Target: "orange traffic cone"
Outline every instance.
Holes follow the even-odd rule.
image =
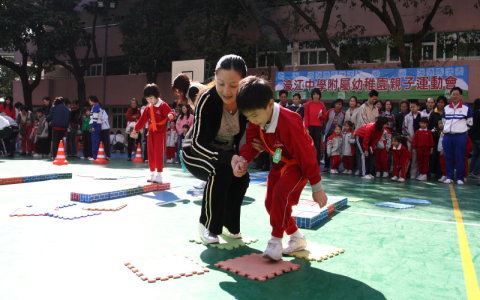
[[[108,164],[109,162],[109,161],[105,159],[105,156],[103,142],[100,142],[99,150],[97,155],[97,159],[96,159],[92,162],[95,164]]]
[[[133,162],[138,163],[142,163],[144,162],[144,158],[143,160],[141,152],[141,148],[140,144],[138,144],[135,157],[132,161]]]
[[[65,157],[65,154],[63,140],[60,140],[58,148],[56,157],[54,161],[53,162],[54,165],[68,165],[68,162]]]

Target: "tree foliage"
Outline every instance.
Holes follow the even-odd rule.
[[[120,24],[120,29],[123,35],[123,42],[121,46],[129,62],[133,72],[146,72],[148,82],[156,82],[158,72],[162,70],[168,70],[172,61],[178,57],[179,50],[176,28],[177,23],[179,23],[178,12],[179,3],[176,1],[141,0],[131,7],[130,12],[123,20]]]
[[[14,72],[10,69],[2,65],[0,65],[0,97],[4,97],[13,94],[13,82],[15,78],[16,77],[17,77],[16,73]],[[4,59],[8,59],[12,60],[14,59],[6,58]]]

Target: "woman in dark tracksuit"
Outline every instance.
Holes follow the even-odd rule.
[[[201,239],[206,243],[219,243],[218,235],[222,233],[223,227],[227,229],[223,233],[233,238],[241,238],[240,229],[240,212],[243,199],[249,184],[249,173],[239,178],[234,176],[231,164],[232,157],[238,153],[240,141],[244,134],[247,122],[246,118],[237,110],[236,97],[239,81],[245,77],[247,70],[245,62],[241,57],[234,55],[226,55],[218,61],[215,72],[215,86],[209,88],[200,95],[196,105],[196,117],[193,125],[183,143],[182,155],[186,168],[198,179],[207,181],[203,195],[199,229]]]

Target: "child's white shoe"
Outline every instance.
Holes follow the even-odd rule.
[[[217,235],[211,233],[204,225],[200,223],[199,226],[199,232],[201,240],[206,243],[209,244],[219,243],[219,239]]]
[[[383,172],[383,178],[388,178],[389,177],[389,173],[387,172]]]
[[[306,248],[307,244],[307,242],[304,236],[299,237],[292,235],[291,235],[287,246],[283,249],[283,253],[288,255],[294,252],[303,250]]]
[[[442,183],[447,179],[446,176],[442,176],[442,177],[438,179],[438,182],[442,182]]]
[[[376,172],[376,176],[374,177],[381,177],[381,172]]]
[[[281,260],[282,256],[282,243],[280,238],[278,238],[272,237],[268,242],[267,248],[266,249],[263,254],[263,257],[267,258],[274,261],[278,261]]]
[[[427,176],[426,174],[422,174],[418,176],[417,179],[417,180],[421,181],[425,181],[427,180]]]
[[[398,177],[396,176],[394,176],[390,179],[393,181],[397,181],[398,179]]]
[[[405,178],[400,178],[399,177],[398,182],[405,182]]]
[[[152,177],[152,182],[157,183],[162,183],[163,181],[162,177],[162,173],[160,172],[158,172],[155,177]]]

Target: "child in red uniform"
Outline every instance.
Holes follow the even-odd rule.
[[[343,135],[342,148],[342,161],[344,169],[343,174],[353,174],[354,163],[355,151],[355,143],[354,128],[354,124],[350,121],[345,121],[343,130],[342,135]]]
[[[336,125],[333,132],[328,139],[327,144],[327,154],[330,158],[330,162],[331,166],[330,173],[333,174],[339,174],[338,169],[340,165],[341,161],[342,147],[343,138],[342,133],[342,129],[340,125]]]
[[[385,128],[381,137],[374,150],[374,166],[376,174],[376,177],[381,178],[379,177],[387,178],[389,177],[388,152],[391,147],[391,138],[392,136],[390,130],[387,128]]]
[[[177,144],[178,136],[176,128],[176,124],[175,121],[171,121],[170,123],[169,121],[169,128],[167,132],[166,143],[167,148],[166,151],[166,155],[167,163],[173,163],[174,161],[177,150]]]
[[[235,176],[242,176],[246,171],[247,164],[259,154],[253,142],[257,139],[261,140],[265,150],[272,155],[273,163],[267,180],[266,209],[270,216],[270,223],[272,227],[272,236],[264,253],[264,257],[274,260],[280,260],[283,253],[288,254],[292,252],[305,249],[307,243],[304,236],[298,229],[292,216],[292,206],[297,204],[301,193],[308,180],[312,187],[312,197],[321,207],[326,205],[327,197],[321,185],[320,169],[316,157],[316,153],[313,141],[303,127],[301,117],[296,113],[282,107],[273,101],[273,93],[269,85],[265,80],[250,75],[241,81],[237,97],[237,107],[247,118],[250,122],[247,131],[247,140],[240,150],[240,156],[236,155],[232,158],[232,166]],[[291,236],[287,246],[282,247],[282,239],[284,232]]]
[[[148,163],[151,173],[151,177],[149,181],[157,183],[162,183],[162,173],[164,165],[164,156],[166,135],[166,124],[167,120],[173,120],[175,116],[174,112],[170,108],[168,104],[159,98],[159,87],[155,84],[147,84],[144,89],[144,96],[149,104],[143,112],[140,118],[137,122],[132,133],[134,135],[143,128],[148,121],[148,138],[147,142],[148,154]]]
[[[406,175],[407,171],[411,158],[411,154],[408,148],[405,144],[405,142],[401,136],[394,136],[392,143],[392,151],[391,149],[393,160],[393,171],[391,180],[401,182],[405,182]]]
[[[412,145],[412,148],[416,150],[417,156],[417,162],[419,170],[420,175],[415,179],[422,181],[427,180],[427,175],[429,170],[429,166],[430,156],[433,151],[434,143],[433,136],[432,132],[428,128],[429,122],[428,118],[424,117],[420,119],[419,126],[421,127],[414,134]]]

